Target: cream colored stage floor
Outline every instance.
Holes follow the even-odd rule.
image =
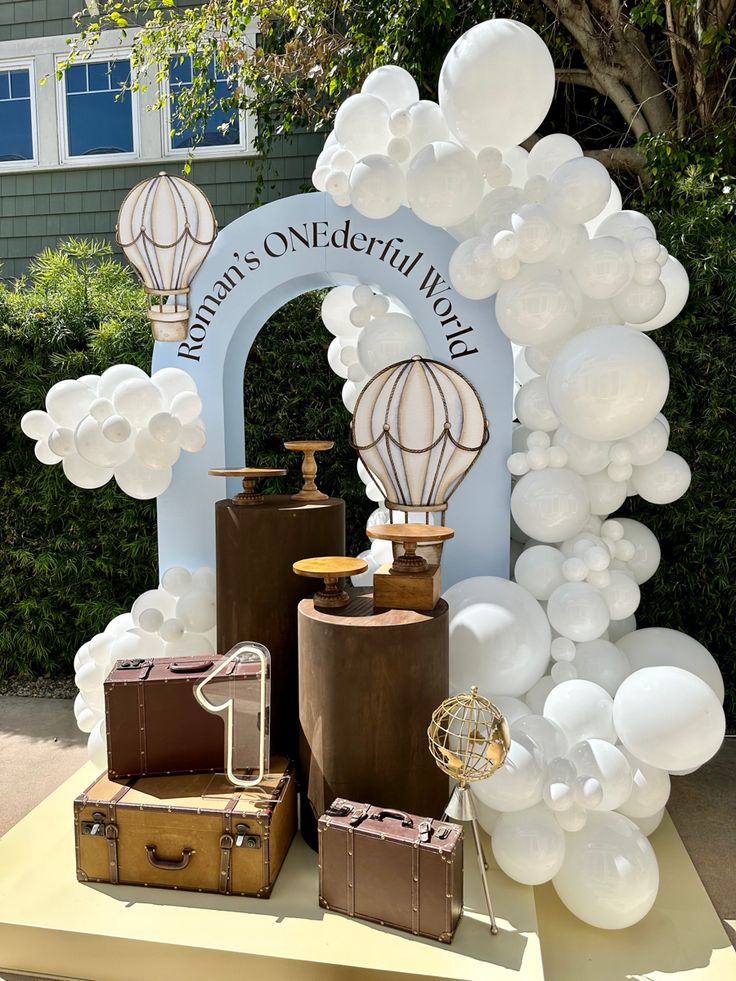
[[[500,981],[513,977],[523,981],[634,981],[638,979],[687,979],[691,981],[732,981],[736,976],[736,956],[669,817],[652,839],[660,860],[662,884],[657,904],[644,922],[625,932],[610,933],[583,926],[562,907],[550,886],[535,890],[513,883],[496,870],[491,870],[491,886],[501,932],[492,939],[484,918],[478,877],[473,862],[466,862],[466,900],[469,906],[451,948],[326,912],[317,905],[316,855],[296,839],[269,902],[138,888],[78,884],[75,877],[72,800],[95,776],[89,763],[0,840],[0,970],[96,981],[201,981],[221,976],[248,977],[249,981],[353,981],[357,979],[455,979],[459,981]]]

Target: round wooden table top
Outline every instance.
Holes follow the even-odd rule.
[[[212,469],[208,470],[208,475],[231,477],[253,478],[285,476],[287,473],[287,469],[276,468],[242,467],[244,468],[232,468]]]
[[[334,447],[334,441],[322,440],[295,440],[283,442],[284,448],[288,450],[301,451],[311,451],[316,452],[329,450]]]
[[[417,544],[443,542],[454,537],[454,530],[445,526],[438,526],[419,523],[394,523],[370,526],[366,529],[368,537],[372,539],[386,540],[394,542],[409,542]]]
[[[293,564],[293,571],[299,575],[312,578],[322,578],[329,577],[334,578],[347,577],[360,574],[367,571],[368,565],[366,561],[361,559],[347,556],[325,556],[299,560]]]

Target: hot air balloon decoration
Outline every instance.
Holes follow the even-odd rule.
[[[139,183],[128,194],[121,205],[116,230],[116,238],[128,260],[136,271],[152,301],[148,313],[154,338],[161,341],[180,341],[187,337],[190,310],[187,302],[191,280],[207,255],[217,234],[217,223],[211,205],[202,191],[188,180],[161,172],[157,176]]]
[[[384,492],[386,507],[392,512],[414,512],[424,512],[427,524],[432,513],[440,514],[443,526],[449,501],[489,439],[489,426],[480,397],[472,384],[460,372],[438,361],[416,356],[383,369],[366,383],[357,400],[352,421],[352,441],[361,459]],[[438,564],[442,547],[440,542],[417,549],[433,564]],[[400,555],[401,546],[394,545],[394,556]]]

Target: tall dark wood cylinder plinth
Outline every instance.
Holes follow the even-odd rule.
[[[299,686],[301,821],[303,836],[313,848],[317,847],[316,821],[336,796],[432,817],[440,817],[449,799],[448,779],[436,766],[428,749],[427,730],[433,710],[448,696],[449,617],[447,604],[441,599],[432,612],[374,609],[371,589],[353,589],[349,606],[335,610],[317,610],[310,598],[299,603]]]
[[[294,561],[320,555],[343,555],[345,551],[345,505],[343,500],[330,498],[315,502],[297,501],[288,496],[266,495],[261,504],[250,506],[236,505],[229,498],[216,503],[217,595],[217,652],[224,655],[238,642],[250,640],[264,644],[271,653],[271,753],[296,758],[298,749],[297,609],[300,599],[314,592],[314,583],[294,574],[292,568]]]

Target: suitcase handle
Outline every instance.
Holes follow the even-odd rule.
[[[180,870],[184,869],[188,866],[191,856],[195,853],[193,848],[183,848],[181,858],[177,860],[171,860],[158,858],[156,854],[157,849],[157,845],[146,845],[145,848],[149,863],[155,868],[163,870]]]
[[[202,661],[193,661],[175,662],[169,665],[169,670],[174,673],[199,673],[211,669],[214,663],[212,660]]]
[[[370,819],[379,821],[383,821],[385,817],[401,821],[403,827],[409,828],[413,827],[413,821],[408,815],[403,812],[388,810],[382,810],[370,815]]]

